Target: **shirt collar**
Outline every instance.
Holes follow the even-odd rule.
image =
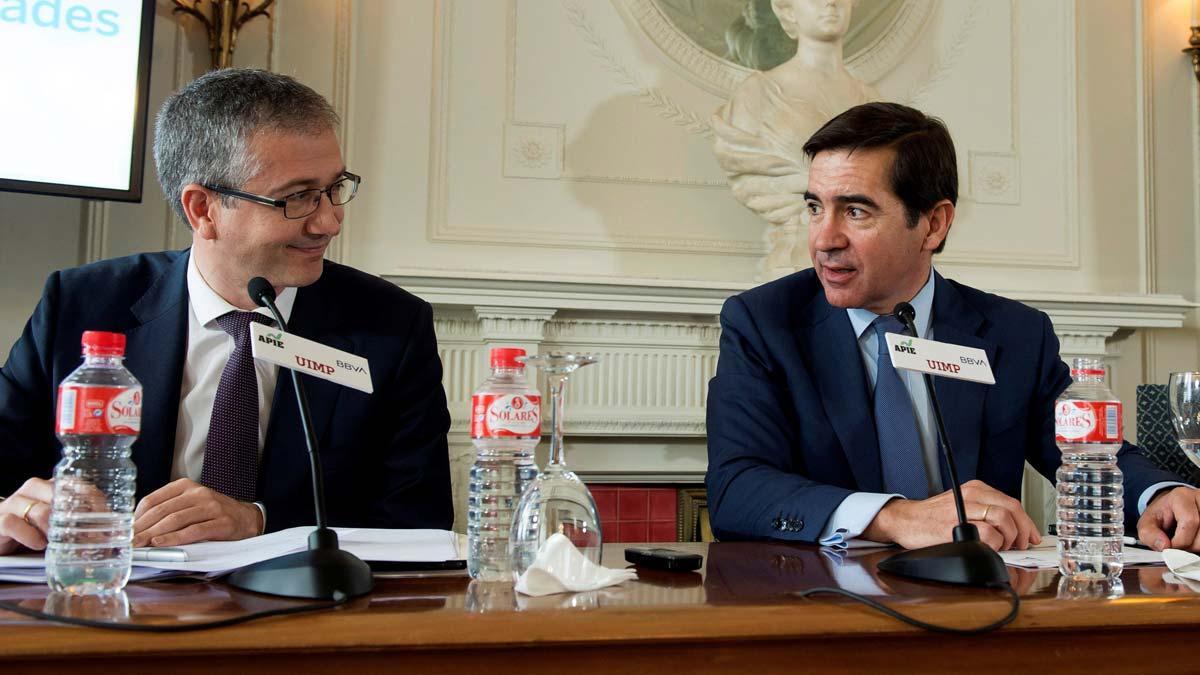
[[[231,311],[243,311],[227,302],[212,289],[203,278],[195,261],[194,253],[190,252],[187,270],[187,287],[190,305],[197,319],[202,326],[209,326],[219,317]],[[287,287],[277,296],[275,303],[285,322],[289,321],[296,295],[296,287]],[[264,307],[260,307],[253,310],[271,319],[271,313]]]
[[[916,316],[914,321],[918,336],[923,337],[928,334],[935,286],[934,281],[934,272],[931,266],[929,277],[926,283],[916,295],[909,301],[915,311]],[[879,315],[862,308],[847,308],[847,312],[857,338],[861,339],[864,333],[871,324]]]

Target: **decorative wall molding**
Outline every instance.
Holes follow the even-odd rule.
[[[683,75],[699,87],[719,97],[728,97],[740,82],[750,73],[751,69],[726,60],[706,50],[676,28],[653,0],[612,0],[628,24],[637,28],[675,64]],[[876,40],[864,48],[846,57],[846,67],[856,78],[874,83],[898,65],[924,27],[937,5],[937,0],[904,0],[902,7],[889,25]]]
[[[721,330],[715,318],[708,322],[678,322],[670,321],[638,322],[628,319],[591,319],[581,318],[566,322],[555,322],[548,325],[545,340],[564,345],[583,343],[598,345],[635,345],[645,347],[709,346],[718,342]]]
[[[918,79],[914,87],[910,89],[904,100],[909,104],[918,107],[928,92],[945,78],[953,66],[959,59],[974,29],[980,0],[970,0],[970,4],[964,19],[951,40],[939,53],[937,58],[922,77]]]
[[[1021,148],[1020,71],[1018,67],[1022,50],[1019,18],[1020,2],[1009,0],[1010,21],[1008,25],[1010,48],[1010,136],[1007,150],[998,152],[969,149],[964,193],[960,198],[982,204],[1000,204],[1017,205],[1021,203],[1020,180]],[[1067,142],[1063,152],[1061,225],[1065,239],[1061,250],[998,251],[992,250],[961,251],[951,247],[940,257],[948,264],[1045,269],[1078,270],[1080,266],[1081,223],[1079,217],[1078,143]],[[1063,127],[1071,138],[1078,137],[1077,90],[1077,42],[1074,0],[1061,4],[1064,14],[1062,44],[1068,46],[1064,51],[1062,88],[1064,92]],[[960,30],[939,57],[937,66],[925,77],[928,85],[912,97],[913,104],[947,74],[965,45],[976,23],[980,0],[972,0]]]
[[[111,201],[89,200],[86,204],[85,243],[84,262],[89,263],[98,261],[108,258],[108,241],[110,225]]]
[[[556,179],[563,175],[563,161],[565,141],[565,126],[555,124],[541,124],[508,122],[504,129],[504,176],[511,178],[533,178]]]
[[[1020,175],[1019,160],[1015,154],[1010,152],[1004,153],[981,152],[972,150],[968,154],[971,195],[974,201],[978,203],[1007,204],[1020,204]]]
[[[640,76],[609,50],[606,42],[593,27],[583,6],[575,0],[567,0],[562,4],[569,22],[578,30],[590,53],[600,61],[605,69],[616,78],[617,82],[632,92],[640,103],[653,109],[661,117],[690,133],[709,138],[713,134],[706,115],[701,115],[679,104],[668,94],[656,87],[646,86]]]
[[[1153,89],[1154,85],[1154,51],[1153,38],[1147,31],[1151,23],[1149,14],[1151,10],[1145,0],[1137,0],[1134,4],[1135,76],[1139,101],[1137,112],[1138,150],[1137,179],[1139,267],[1140,273],[1139,290],[1146,293],[1155,293],[1157,288],[1156,255],[1156,227],[1154,201],[1154,150],[1155,146]]]
[[[476,306],[474,310],[480,325],[480,335],[485,343],[508,341],[540,343],[544,338],[546,324],[555,316],[556,310],[548,309],[506,308],[502,307]]]
[[[545,275],[479,270],[472,272],[431,268],[406,268],[394,270],[382,276],[435,305],[450,307],[515,306],[616,313],[620,316],[661,315],[680,314],[715,318],[726,298],[757,285],[752,283],[730,283],[628,278],[621,281],[606,277],[579,277],[567,279]],[[1129,329],[1182,327],[1188,312],[1200,305],[1177,295],[1157,294],[1098,294],[984,289],[1029,305],[1047,313],[1056,326],[1097,326]]]
[[[1063,359],[1069,362],[1072,357],[1081,356],[1089,356],[1105,359],[1109,354],[1108,341],[1114,336],[1117,331],[1116,327],[1096,327],[1092,329],[1078,328],[1068,326],[1060,327],[1056,325],[1054,329],[1060,341],[1060,353]]]
[[[442,230],[446,229],[448,205],[448,184],[449,118],[451,106],[450,86],[451,68],[451,46],[453,35],[453,12],[454,0],[437,0],[434,14],[432,64],[429,164],[428,169],[427,235],[432,242],[442,240]]]
[[[435,12],[432,91],[431,96],[431,139],[427,220],[427,235],[430,241],[441,243],[485,244],[530,247],[613,250],[656,253],[696,253],[757,258],[764,254],[761,241],[614,233],[598,234],[566,232],[552,223],[542,227],[500,230],[452,223],[448,220],[449,203],[450,117],[454,108],[451,92],[455,0],[438,0]],[[535,178],[585,182],[647,184],[711,190],[726,190],[725,180],[698,180],[666,176],[572,175],[563,170],[557,178],[539,175]],[[528,127],[532,125],[555,126],[513,118],[515,90],[516,26],[516,0],[510,0],[507,13],[507,96],[505,125]],[[511,167],[507,158],[501,171]],[[514,149],[506,145],[505,154]]]
[[[343,159],[347,166],[353,166],[353,119],[351,104],[354,92],[353,83],[354,70],[353,65],[354,29],[352,0],[336,0],[334,11],[333,36],[333,78],[331,102],[341,121],[339,138]],[[327,257],[339,263],[350,259],[352,209],[346,213],[342,223],[341,235],[331,240]]]

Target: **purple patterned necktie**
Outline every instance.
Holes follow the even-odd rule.
[[[255,312],[231,311],[217,318],[217,322],[224,331],[234,338],[235,346],[221,375],[214,400],[200,480],[201,484],[240,501],[249,502],[255,500],[257,487],[259,422],[258,382],[251,349],[249,328],[252,321],[273,326],[271,318]]]

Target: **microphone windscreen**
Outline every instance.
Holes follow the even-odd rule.
[[[266,306],[267,299],[273,301],[276,296],[275,290],[269,281],[262,277],[254,277],[248,282],[247,291],[249,296],[255,304],[262,306]]]
[[[911,304],[907,302],[900,302],[894,306],[893,314],[899,318],[906,325],[914,321],[915,321],[915,311]]]

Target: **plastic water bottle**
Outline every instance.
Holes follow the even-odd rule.
[[[1069,578],[1103,580],[1118,577],[1123,569],[1122,540],[1124,530],[1123,513],[1123,476],[1116,463],[1116,456],[1122,444],[1122,405],[1104,383],[1105,371],[1100,361],[1095,359],[1076,358],[1071,372],[1074,381],[1057,400],[1055,411],[1056,441],[1062,453],[1062,463],[1056,474],[1058,548],[1061,574]]]
[[[130,457],[132,445],[140,431],[142,386],[124,366],[125,335],[117,333],[87,331],[82,338],[84,362],[59,385],[56,430],[63,447],[63,458],[55,467],[53,498],[45,563],[48,584],[54,591],[80,595],[115,593],[124,588],[131,572],[131,548],[136,469]]]
[[[540,438],[540,393],[526,381],[525,366],[516,358],[525,355],[525,350],[517,348],[493,348],[490,352],[491,375],[472,396],[471,431],[477,458],[469,473],[467,522],[468,542],[468,570],[472,578],[484,581],[512,581],[508,549],[509,535],[516,504],[527,485],[536,477],[537,469],[534,459],[534,450]]]

